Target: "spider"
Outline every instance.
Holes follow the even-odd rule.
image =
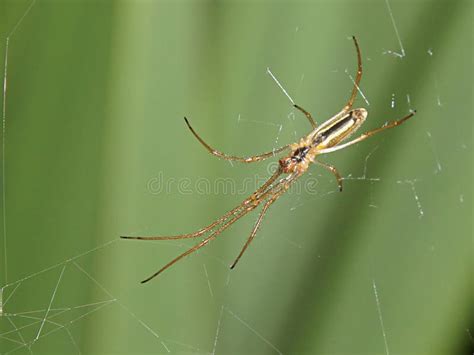
[[[207,234],[207,236],[194,246],[169,262],[156,272],[140,283],[146,283],[157,276],[183,258],[205,246],[238,220],[262,204],[263,206],[256,222],[249,236],[240,252],[230,267],[234,268],[255,237],[263,219],[270,206],[283,195],[298,178],[305,173],[311,164],[316,164],[334,174],[340,191],[342,191],[342,178],[335,167],[317,160],[317,155],[335,152],[362,141],[371,136],[382,131],[395,127],[403,123],[414,115],[416,110],[398,120],[392,121],[379,128],[371,130],[345,143],[341,143],[351,136],[364,122],[368,113],[366,109],[362,108],[352,109],[362,75],[362,65],[360,49],[356,37],[352,36],[357,55],[357,73],[352,91],[348,101],[340,112],[318,126],[310,113],[294,103],[294,107],[305,115],[312,128],[311,132],[295,143],[286,145],[270,152],[248,157],[239,157],[225,154],[211,147],[200,137],[192,127],[186,117],[184,119],[190,131],[201,144],[212,154],[222,159],[247,163],[263,161],[285,151],[290,153],[279,160],[279,166],[271,177],[251,195],[234,208],[207,226],[193,233],[170,236],[124,236],[120,238],[142,240],[173,240],[193,238],[198,238]]]

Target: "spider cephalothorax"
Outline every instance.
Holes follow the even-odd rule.
[[[279,160],[279,164],[284,174],[285,173],[292,173],[296,172],[301,173],[305,171],[310,163],[312,159],[312,154],[310,154],[311,146],[306,144],[303,140],[301,143],[292,147],[292,151],[289,156],[286,157]]]

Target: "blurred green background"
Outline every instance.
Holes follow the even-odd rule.
[[[1,68],[8,62],[2,143],[4,160],[0,281],[3,307],[0,319],[0,354],[198,353],[235,354],[471,354],[473,346],[472,189],[473,1],[189,1],[100,1],[0,0]],[[118,235],[156,235],[185,233],[197,230],[240,202],[255,187],[245,179],[268,176],[268,162],[252,165],[230,164],[209,155],[190,134],[183,121],[185,114],[208,143],[229,154],[252,155],[293,141],[309,131],[309,124],[292,106],[266,72],[268,66],[296,101],[311,112],[320,123],[342,108],[350,93],[356,61],[351,35],[359,37],[365,72],[360,86],[369,104],[359,95],[355,106],[367,107],[369,116],[363,130],[375,128],[416,108],[419,114],[404,125],[322,159],[337,167],[344,177],[344,193],[337,193],[334,177],[315,165],[301,181],[302,190],[289,193],[271,208],[255,241],[232,273],[229,268],[256,220],[256,213],[246,217],[197,254],[182,261],[150,283],[142,285],[138,282],[193,244],[192,240],[169,242],[119,241]],[[217,181],[233,184],[238,191],[202,188]],[[303,186],[317,182],[310,191]]]

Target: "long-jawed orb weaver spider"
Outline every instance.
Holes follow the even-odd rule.
[[[156,272],[141,282],[145,283],[154,278],[183,258],[205,246],[217,237],[230,226],[263,203],[263,207],[253,228],[245,244],[230,268],[234,268],[254,238],[266,213],[271,205],[290,188],[293,183],[307,170],[310,164],[316,163],[335,175],[340,191],[342,191],[342,179],[335,167],[316,160],[317,155],[338,151],[359,142],[379,132],[398,126],[414,115],[416,110],[398,120],[390,122],[379,128],[371,130],[350,141],[340,144],[355,132],[364,122],[368,114],[366,109],[362,108],[352,109],[362,75],[361,53],[356,38],[353,36],[358,62],[356,77],[350,98],[340,112],[318,126],[309,112],[296,104],[293,106],[305,115],[312,127],[312,131],[298,142],[284,146],[267,153],[248,157],[240,157],[227,155],[209,146],[196,132],[191,126],[188,120],[184,118],[189,129],[199,142],[212,154],[222,159],[247,163],[262,161],[284,151],[290,152],[287,156],[279,160],[279,166],[275,172],[263,185],[236,207],[229,211],[209,225],[193,233],[170,236],[124,236],[120,238],[143,240],[171,240],[197,238],[209,233],[202,241],[169,262]]]

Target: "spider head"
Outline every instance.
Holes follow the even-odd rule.
[[[292,151],[290,155],[286,157],[279,160],[280,169],[285,173],[292,173],[296,171],[301,172],[305,171],[309,165],[309,161],[313,159],[311,158],[308,159],[308,155],[310,151],[310,146],[303,140],[298,144],[292,145]]]
[[[281,169],[284,173],[291,173],[294,171],[297,164],[297,162],[291,157],[286,157],[279,160],[279,164]]]

